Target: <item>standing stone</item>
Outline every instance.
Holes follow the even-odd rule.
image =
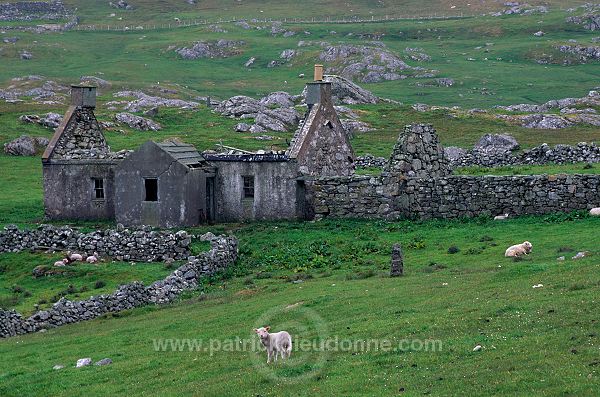
[[[397,277],[403,275],[403,254],[401,244],[398,243],[393,245],[392,250],[391,266],[390,275],[392,277]]]

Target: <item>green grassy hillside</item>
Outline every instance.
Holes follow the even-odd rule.
[[[217,396],[412,395],[594,395],[598,387],[598,327],[595,304],[600,283],[597,236],[600,219],[561,217],[526,217],[501,223],[481,220],[424,223],[331,221],[312,223],[268,223],[249,225],[222,225],[216,229],[232,232],[241,238],[241,259],[229,279],[206,281],[200,296],[196,293],[177,304],[161,308],[148,307],[91,321],[0,341],[0,392],[3,396],[44,395],[62,396],[139,395]],[[244,351],[240,340],[256,338],[251,329],[268,323],[275,330],[288,329],[298,345],[289,362],[266,366],[263,351]],[[398,350],[349,348],[330,344],[330,351],[299,349],[302,344],[336,339],[340,341],[388,340],[396,348],[402,340],[411,341],[411,348]],[[405,277],[392,279],[386,277],[391,243],[402,242],[405,253]],[[519,263],[503,257],[505,246],[527,239],[533,243],[533,253]],[[155,344],[169,339],[190,339],[203,344],[197,350],[155,351]],[[73,368],[77,358],[111,358],[115,363],[106,367]],[[424,351],[416,341],[440,340],[442,350]],[[578,250],[589,250],[593,255],[577,261],[570,259]],[[58,371],[51,368],[58,363],[67,367]],[[479,352],[472,352],[477,343],[484,348]],[[566,262],[556,261],[557,256],[567,256]]]

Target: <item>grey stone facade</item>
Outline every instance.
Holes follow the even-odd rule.
[[[119,164],[115,171],[115,188],[114,195],[115,215],[116,221],[128,225],[149,225],[169,228],[183,226],[193,226],[208,222],[206,192],[206,179],[214,175],[215,170],[200,155],[193,146],[174,142],[158,144],[149,140]],[[156,197],[148,197],[149,191],[148,180],[155,180]]]
[[[156,143],[149,141],[132,153],[124,152],[113,153],[108,146],[93,112],[96,92],[93,87],[72,86],[72,103],[43,156],[45,213],[49,219],[114,219],[126,225],[148,225],[166,227],[192,226],[207,222],[226,222],[254,220],[311,218],[312,214],[311,191],[303,176],[317,176],[352,175],[354,171],[352,148],[331,100],[331,84],[324,82],[311,83],[312,102],[308,103],[309,111],[286,154],[207,155],[203,158],[193,146],[175,142]],[[150,190],[154,191],[151,199],[147,198]]]
[[[120,311],[151,304],[162,304],[172,302],[184,291],[197,288],[199,279],[204,276],[213,274],[233,264],[237,258],[238,252],[238,241],[233,237],[220,236],[211,239],[211,250],[196,257],[190,257],[187,263],[177,269],[164,279],[145,287],[140,281],[120,286],[113,294],[95,296],[83,301],[72,301],[62,298],[48,310],[39,311],[27,318],[13,310],[6,310],[0,309],[0,338],[35,332],[40,330],[93,319],[107,313]]]

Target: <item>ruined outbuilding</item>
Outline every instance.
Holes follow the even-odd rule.
[[[113,219],[126,225],[146,224],[163,227],[193,226],[207,222],[228,222],[232,221],[311,218],[313,214],[310,184],[306,179],[324,176],[348,176],[354,173],[354,156],[352,148],[331,100],[331,83],[324,82],[320,74],[308,87],[307,107],[308,111],[287,152],[227,154],[201,154],[191,145],[175,141],[159,143],[148,141],[132,153],[113,153],[108,146],[99,124],[94,115],[96,91],[94,87],[72,86],[72,103],[43,156],[45,215],[51,219]]]

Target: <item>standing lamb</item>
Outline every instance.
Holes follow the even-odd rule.
[[[280,352],[282,359],[289,358],[292,350],[292,342],[290,334],[286,331],[282,331],[275,333],[269,333],[270,326],[253,329],[259,336],[262,343],[266,348],[268,356],[267,360],[267,364],[270,363],[274,352],[275,356],[274,360],[277,361],[277,356]]]
[[[520,256],[529,254],[532,250],[532,244],[528,241],[526,241],[520,244],[514,245],[508,248],[505,253],[505,257],[518,257]]]

